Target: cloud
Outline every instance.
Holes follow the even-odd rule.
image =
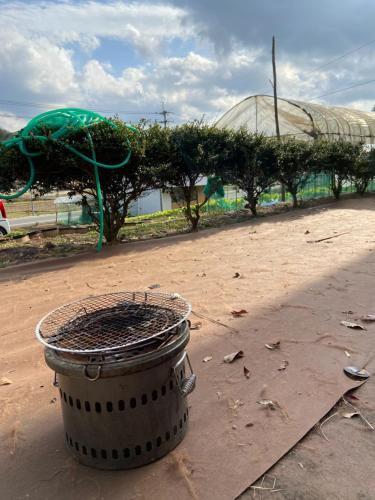
[[[186,39],[192,32],[188,24],[184,22],[187,13],[182,9],[171,5],[145,2],[131,2],[119,1],[101,2],[97,0],[86,0],[77,2],[64,2],[60,1],[48,3],[43,1],[26,2],[10,1],[1,6],[1,17],[0,26],[12,26],[24,34],[37,34],[47,36],[49,40],[57,44],[78,43],[86,50],[94,49],[99,45],[102,38],[109,38],[128,41],[144,55],[149,56],[157,51],[164,42],[176,38]]]
[[[25,126],[28,120],[28,119],[20,117],[17,116],[11,113],[0,110],[0,118],[1,128],[2,128],[10,132],[14,132],[19,130]]]
[[[347,0],[344,6],[336,0],[316,3],[293,0],[253,2],[214,0],[172,0],[108,1],[92,0],[22,1],[1,1],[0,40],[2,49],[0,53],[0,105],[8,115],[34,115],[53,106],[75,106],[92,108],[111,115],[128,110],[158,119],[162,99],[166,100],[167,109],[174,112],[174,122],[204,117],[211,121],[245,97],[255,93],[271,93],[270,79],[272,75],[270,47],[272,34],[277,36],[277,60],[279,96],[306,100],[372,79],[375,67],[375,43],[312,73],[316,67],[372,38],[372,17],[375,7],[369,0]],[[372,106],[373,84],[323,97],[322,101],[338,105],[348,105],[369,110]],[[30,107],[6,105],[5,100],[30,102]],[[125,118],[137,119],[137,115],[123,114]],[[45,103],[44,107],[32,106],[34,102]],[[0,124],[6,122],[0,115]]]

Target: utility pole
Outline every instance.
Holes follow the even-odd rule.
[[[173,121],[169,120],[168,119],[168,115],[172,113],[172,112],[166,110],[164,101],[162,101],[162,111],[157,114],[159,114],[163,116],[163,119],[158,123],[162,123],[164,126],[164,128],[166,128],[168,123],[170,123]]]
[[[277,88],[277,83],[276,60],[276,50],[275,35],[272,38],[272,55],[273,77],[273,82],[272,87],[273,85],[274,105],[275,123],[276,133],[277,139],[280,140],[280,135],[279,120],[278,111]],[[285,187],[283,183],[281,183],[281,195],[282,201],[285,201]]]

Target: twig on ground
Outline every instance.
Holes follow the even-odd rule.
[[[328,240],[339,237],[340,236],[347,234],[349,234],[349,232],[345,232],[338,234],[328,237],[323,238],[316,240],[308,240],[307,243],[316,243]]]
[[[192,311],[192,314],[202,319],[204,319],[211,322],[211,323],[216,324],[220,326],[224,327],[234,332],[234,333],[238,333],[238,330],[231,327],[219,321],[209,317],[201,313],[197,313],[196,311]]]
[[[330,441],[329,440],[323,431],[322,427],[323,427],[324,423],[325,424],[331,419],[339,413],[337,412],[328,417],[319,425],[319,429],[322,435],[326,441]]]
[[[359,410],[358,408],[353,405],[349,402],[343,397],[342,399],[346,405],[353,409],[361,418],[368,426],[370,429],[374,431],[375,429],[373,426]]]

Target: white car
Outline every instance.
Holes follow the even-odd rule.
[[[4,235],[2,236],[9,234],[11,231],[9,220],[7,218],[3,218],[0,214],[0,235]]]
[[[1,199],[0,202],[0,236],[3,235],[3,236],[9,234],[11,231],[9,220],[8,221],[6,212],[5,208],[4,203]]]

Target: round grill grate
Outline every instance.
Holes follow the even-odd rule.
[[[190,304],[177,294],[170,295],[150,292],[121,292],[90,297],[62,306],[46,315],[39,323],[36,328],[36,335],[39,341],[49,348],[59,351],[80,354],[95,354],[124,349],[131,349],[155,337],[166,336],[186,319],[191,310]]]

